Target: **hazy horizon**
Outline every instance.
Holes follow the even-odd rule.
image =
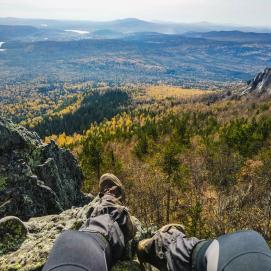
[[[98,20],[84,19],[66,19],[38,17],[24,17],[4,16],[0,16],[0,19],[11,19],[32,20],[42,20],[63,21],[76,21],[81,22],[79,21],[86,22],[102,22],[100,23],[122,20],[127,20],[131,19],[148,22],[154,23],[173,24],[204,24],[217,25],[235,27],[242,27],[263,28],[271,28],[271,25],[248,25],[242,24],[226,23],[210,21],[186,21],[188,22],[183,21],[179,21],[159,20],[150,20],[142,18],[134,17],[113,18],[108,20],[102,20],[96,19]]]
[[[86,0],[68,1],[60,0],[56,1],[52,0],[43,1],[39,0],[0,0],[0,18],[11,17],[26,19],[41,19],[64,20],[101,21],[107,21],[130,18],[135,18],[147,21],[159,21],[177,23],[199,23],[206,22],[214,24],[261,27],[271,27],[271,15],[270,17],[271,3],[269,0],[259,0],[256,5],[254,0],[230,0],[226,1],[222,0],[151,0],[147,1],[142,0],[135,1],[115,0],[102,0],[92,3]]]

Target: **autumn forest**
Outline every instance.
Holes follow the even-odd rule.
[[[211,237],[240,229],[253,228],[261,232],[267,240],[271,240],[271,140],[271,100],[265,97],[246,96],[240,97],[234,93],[234,87],[230,90],[213,90],[187,89],[168,85],[130,84],[88,83],[48,85],[42,84],[34,87],[39,92],[25,92],[22,85],[14,90],[20,97],[20,103],[14,101],[8,89],[2,94],[1,112],[15,121],[38,133],[47,142],[54,140],[61,146],[72,151],[80,161],[84,176],[83,191],[87,193],[97,193],[98,180],[102,173],[109,171],[119,176],[124,180],[127,193],[126,198],[127,204],[133,213],[149,228],[171,222],[183,223],[188,233],[202,238]],[[240,86],[236,85],[236,94]]]

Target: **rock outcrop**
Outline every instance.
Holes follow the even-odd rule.
[[[81,206],[89,202],[91,198],[84,195],[80,190],[83,178],[80,168],[76,159],[69,151],[58,147],[53,141],[49,144],[43,144],[41,140],[37,134],[14,124],[8,120],[0,117],[0,219],[5,216],[16,216],[23,220],[27,220],[32,217],[59,213],[74,206]]]
[[[265,72],[258,73],[254,79],[248,82],[248,87],[244,90],[242,91],[241,95],[251,94],[262,95],[267,94],[265,95],[270,95],[271,93],[271,68],[267,68],[263,71]]]
[[[10,232],[9,238],[8,242],[3,243],[0,247],[0,266],[1,271],[12,271],[16,270],[25,271],[40,271],[45,263],[47,259],[54,242],[57,237],[63,230],[69,229],[78,230],[86,219],[90,204],[83,207],[70,209],[63,212],[58,215],[48,215],[48,216],[32,218],[22,226],[20,221],[14,221],[14,218],[4,218],[5,221],[2,225],[2,232]],[[117,264],[111,271],[139,271],[141,270],[138,262],[134,261],[131,244],[127,246],[125,260]],[[21,234],[19,239],[16,232],[10,230],[7,221],[11,222],[20,228],[25,228],[25,230],[20,230]],[[137,233],[136,238],[139,240],[143,234],[140,222],[134,218],[137,226]],[[0,236],[1,234],[1,219],[0,221]]]

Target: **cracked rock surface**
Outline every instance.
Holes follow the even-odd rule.
[[[58,147],[53,140],[50,144],[43,144],[41,140],[37,134],[29,131],[23,127],[14,124],[8,120],[0,117],[0,219],[6,216],[16,216],[23,220],[27,220],[32,217],[59,213],[74,206],[81,206],[89,202],[91,198],[81,193],[80,189],[83,178],[79,165],[72,153],[67,150]]]

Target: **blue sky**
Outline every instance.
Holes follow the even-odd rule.
[[[172,21],[179,22],[197,22],[206,21],[216,23],[255,26],[271,26],[271,0],[176,0],[72,0],[0,0],[0,17],[44,18],[55,19],[77,19],[101,21],[131,17],[148,20]]]

